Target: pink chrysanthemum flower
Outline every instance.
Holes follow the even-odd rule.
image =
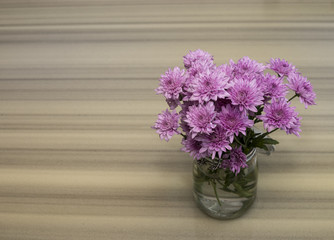
[[[271,69],[277,73],[281,76],[288,76],[288,75],[296,72],[298,70],[293,65],[288,63],[286,60],[278,58],[275,59],[271,58],[270,61],[269,65],[268,63],[268,68]]]
[[[300,119],[301,121],[301,117],[294,117],[294,118],[291,122],[290,126],[285,128],[286,133],[289,134],[293,134],[299,137],[300,136],[299,132],[301,132],[300,125],[301,127]]]
[[[187,122],[185,122],[187,113],[189,111],[189,107],[191,106],[198,105],[198,102],[188,101],[183,101],[183,104],[181,104],[181,109],[183,109],[179,112],[180,116],[180,126],[182,129],[186,134],[188,136],[191,129]]]
[[[214,123],[219,124],[226,130],[228,137],[229,135],[230,142],[233,142],[234,136],[234,134],[238,135],[240,131],[243,135],[246,135],[246,128],[252,127],[254,124],[254,122],[248,118],[244,111],[241,111],[237,108],[230,105],[225,106],[227,107],[221,107],[221,112],[217,115],[217,119]]]
[[[235,148],[231,150],[229,154],[224,154],[223,158],[224,158],[223,162],[222,163],[222,168],[227,169],[229,169],[237,175],[240,171],[242,167],[243,168],[247,167],[247,162],[246,164],[247,158],[247,157],[242,151],[241,147],[237,148]]]
[[[231,100],[232,104],[238,106],[238,107],[240,111],[249,110],[253,112],[257,112],[256,106],[261,105],[263,102],[263,94],[255,79],[251,81],[245,80],[241,78],[236,78],[234,84],[228,91],[230,95],[229,98]]]
[[[264,125],[264,127],[268,132],[273,130],[277,128],[288,131],[286,132],[288,133],[290,132],[295,134],[296,130],[291,130],[296,126],[296,122],[298,113],[296,112],[295,111],[295,107],[291,107],[289,102],[284,98],[279,98],[281,99],[277,99],[273,100],[271,104],[265,104],[264,109],[265,115],[258,116],[258,118],[262,120]],[[290,129],[289,131],[286,129]]]
[[[195,63],[199,61],[203,61],[201,60],[207,61],[213,63],[213,56],[207,52],[204,51],[200,49],[199,49],[195,51],[189,51],[189,53],[185,56],[183,58],[185,68],[187,69],[192,67],[194,63]]]
[[[266,67],[262,64],[257,62],[257,61],[251,59],[247,56],[246,56],[242,58],[238,60],[238,61],[234,66],[234,71],[236,75],[237,76],[239,77],[244,75],[255,74],[260,74],[264,71]]]
[[[160,84],[160,86],[156,89],[156,93],[159,94],[163,94],[166,98],[167,99],[172,99],[177,100],[182,92],[182,88],[184,84],[186,79],[185,72],[184,70],[180,70],[177,66],[173,70],[169,69],[170,70],[166,71],[165,75],[161,75]]]
[[[194,77],[201,73],[206,72],[208,70],[212,71],[213,70],[216,68],[216,65],[211,61],[204,59],[203,60],[199,60],[193,63],[191,67],[188,69],[187,70],[187,74],[188,72],[189,76],[194,76]]]
[[[217,67],[220,71],[224,72],[225,74],[228,78],[228,82],[230,82],[234,79],[235,75],[235,62],[234,64],[233,60],[230,60],[229,64],[223,64]]]
[[[285,97],[288,91],[287,87],[286,86],[283,82],[283,78],[272,75],[268,73],[262,78],[261,83],[261,85],[263,92],[265,98],[268,99]]]
[[[179,115],[177,114],[175,110],[171,113],[167,108],[165,112],[164,110],[160,115],[159,113],[158,118],[157,120],[152,128],[157,130],[155,131],[160,135],[160,139],[165,139],[163,140],[169,141],[173,135],[181,133],[178,130],[179,125],[178,123],[179,119]]]
[[[229,138],[225,129],[222,127],[218,125],[214,130],[214,132],[209,135],[202,137],[198,138],[203,141],[202,142],[202,148],[200,151],[201,153],[208,152],[208,154],[212,156],[212,159],[214,159],[217,153],[219,158],[221,158],[223,152],[224,152],[231,149]]]
[[[299,74],[290,74],[287,79],[289,83],[288,84],[287,86],[294,91],[299,96],[300,102],[304,104],[306,109],[309,105],[315,105],[315,101],[316,95],[311,84],[307,79],[307,78]]]
[[[200,152],[200,151],[202,148],[202,144],[201,142],[191,138],[192,137],[188,136],[187,139],[183,139],[182,142],[182,143],[184,146],[181,150],[185,152],[191,153],[190,154],[193,158],[198,160],[206,157],[207,155],[207,153],[205,152]]]
[[[199,74],[195,79],[188,90],[192,93],[192,95],[189,100],[198,101],[201,103],[206,102],[212,100],[216,101],[219,98],[223,98],[228,96],[228,92],[225,90],[230,86],[228,83],[228,79],[226,75],[221,71],[217,70],[213,71],[208,70]]]
[[[193,106],[189,106],[189,110],[186,115],[186,119],[183,121],[187,122],[191,129],[190,131],[192,135],[192,139],[193,138],[199,133],[209,134],[213,132],[213,130],[216,126],[213,122],[214,119],[216,115],[215,108],[213,102],[210,102],[205,105]]]

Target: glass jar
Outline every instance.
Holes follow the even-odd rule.
[[[220,219],[231,219],[236,218],[244,214],[250,207],[253,203],[256,197],[258,173],[257,156],[256,149],[253,149],[247,156],[247,167],[240,170],[240,173],[236,175],[229,170],[219,168],[215,170],[213,170],[206,164],[199,161],[195,160],[193,166],[193,182],[194,180],[193,191],[194,199],[201,210],[212,217]]]

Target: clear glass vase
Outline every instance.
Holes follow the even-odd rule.
[[[256,197],[258,173],[257,156],[256,149],[253,149],[247,156],[247,167],[242,169],[238,175],[236,175],[229,170],[220,169],[213,170],[209,168],[208,164],[204,164],[199,161],[195,160],[193,166],[193,179],[194,183],[193,190],[194,199],[201,210],[212,217],[220,219],[231,219],[236,218],[244,214],[250,207],[253,203]]]

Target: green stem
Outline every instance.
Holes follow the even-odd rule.
[[[179,134],[184,137],[186,139],[187,136],[185,134],[181,133]]]
[[[233,185],[237,191],[238,194],[242,197],[248,197],[252,196],[252,194],[244,190],[238,183],[234,182]]]
[[[261,135],[262,140],[265,136],[266,136],[274,132],[280,128],[277,128],[269,132],[267,132]]]
[[[247,147],[239,141],[237,137],[234,138],[237,143],[245,148]]]
[[[216,179],[216,180],[220,185],[224,187],[224,183],[223,183],[218,179]]]
[[[226,185],[219,180],[217,179],[215,180],[221,185],[223,190],[227,192],[231,192],[232,193],[237,194],[237,192],[233,190],[232,190],[225,186]]]
[[[254,122],[254,124],[261,122],[263,121],[259,119],[256,119]]]
[[[287,101],[289,102],[294,99],[294,98],[298,96],[298,94],[296,94]]]
[[[239,194],[237,192],[226,187],[223,187],[222,189],[227,192],[228,192],[235,194]]]
[[[254,130],[248,130],[248,133],[246,130],[246,137],[245,146],[248,146],[248,143],[250,139],[251,134],[250,131],[254,132],[252,131]]]
[[[252,194],[243,189],[237,182],[233,182],[232,185],[234,186],[235,190],[232,190],[228,188],[222,183],[217,179],[216,180],[219,184],[223,186],[223,190],[229,192],[236,194],[242,197],[248,197],[252,196]],[[217,185],[213,185],[215,189],[216,186]],[[216,191],[215,192],[216,194]],[[217,198],[217,195],[216,196]],[[218,198],[217,199],[218,201]]]
[[[280,128],[277,128],[269,132],[268,132],[267,136],[268,135],[278,130]]]
[[[207,157],[203,159],[207,160],[206,161],[213,165],[215,162],[213,161],[215,160]]]
[[[216,185],[215,180],[211,180],[212,185],[214,190],[215,196],[218,202],[219,206],[221,206],[221,203],[217,193]]]

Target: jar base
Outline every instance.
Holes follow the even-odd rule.
[[[214,196],[207,196],[195,191],[193,191],[194,200],[202,211],[213,218],[225,220],[237,218],[241,216],[249,209],[256,199],[256,194],[249,198],[220,198],[221,205],[220,206],[217,200]]]

